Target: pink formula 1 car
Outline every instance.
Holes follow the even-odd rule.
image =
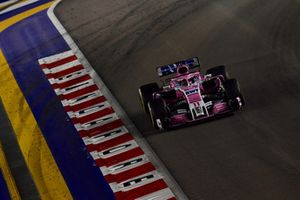
[[[157,72],[160,78],[162,78],[163,86],[159,87],[157,83],[152,83],[139,87],[139,95],[143,109],[148,114],[149,114],[154,128],[159,129],[168,129],[182,125],[188,124],[194,122],[201,121],[226,114],[232,113],[237,110],[241,109],[244,105],[244,99],[240,91],[238,83],[236,79],[229,79],[224,66],[219,66],[208,69],[205,75],[200,73],[200,66],[198,58],[196,57],[185,60],[157,68]]]

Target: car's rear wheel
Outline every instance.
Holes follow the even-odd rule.
[[[241,93],[239,86],[239,84],[236,79],[228,79],[223,83],[225,90],[226,95],[229,107],[230,107],[230,109],[234,111],[240,109],[243,105],[244,107],[245,103],[243,95]]]
[[[165,130],[169,128],[170,126],[168,115],[167,105],[163,99],[153,99],[155,100],[150,100],[148,103],[148,108],[152,124],[152,126],[156,129]]]
[[[173,90],[163,91],[160,93],[163,98],[168,100],[175,99],[177,97],[176,92],[176,90],[172,89]]]
[[[202,81],[202,86],[205,92],[214,93],[218,91],[220,86],[219,82],[216,78],[212,78],[212,79],[207,80],[203,82]]]
[[[148,102],[152,99],[152,95],[153,93],[158,91],[159,89],[159,87],[157,83],[149,83],[151,84],[144,85],[139,88],[139,96],[142,107],[144,111],[144,112],[148,114],[149,112],[148,105],[147,107]]]
[[[221,75],[225,78],[223,79],[226,80],[229,78],[228,71],[227,73],[225,66],[223,65],[219,65],[221,66],[218,66],[211,68],[207,70],[206,74],[211,74],[212,76],[216,76]]]

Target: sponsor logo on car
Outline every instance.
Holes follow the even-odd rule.
[[[190,90],[185,92],[187,96],[188,95],[191,95],[197,93],[198,93],[198,89],[192,89],[194,90]]]

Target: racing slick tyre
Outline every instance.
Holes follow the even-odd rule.
[[[155,129],[166,130],[169,128],[169,123],[168,112],[166,104],[164,100],[162,99],[153,99],[148,102],[148,108],[152,124],[152,125]]]
[[[218,66],[211,68],[207,70],[206,74],[211,74],[213,78],[213,76],[216,76],[221,75],[225,78],[223,79],[226,80],[230,77],[229,76],[226,70],[224,65],[219,65],[221,66]]]
[[[236,79],[229,79],[225,81],[223,85],[224,85],[225,91],[229,106],[232,111],[235,111],[239,109],[243,106],[245,105],[244,98],[240,91],[239,85]]]
[[[202,86],[204,90],[209,91],[215,93],[219,90],[219,83],[217,79],[210,79],[208,80],[207,80],[203,82],[202,81]]]
[[[160,93],[163,98],[165,99],[172,100],[170,99],[175,99],[177,97],[176,92],[176,90],[172,89],[173,90],[165,91],[164,91]]]
[[[139,88],[139,96],[141,104],[143,109],[146,114],[149,114],[149,110],[147,105],[150,100],[152,99],[152,95],[153,93],[158,91],[159,89],[159,87],[157,83],[151,83],[144,85]]]

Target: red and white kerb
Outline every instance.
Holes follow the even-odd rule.
[[[39,63],[42,69],[69,116],[91,155],[115,194],[116,200],[175,200],[176,198],[152,163],[148,159],[141,147],[135,142],[134,138],[128,131],[124,124],[105,97],[101,92],[101,88],[97,86],[90,75],[90,70],[86,69],[79,61],[75,54],[71,50],[66,52],[39,59]]]

